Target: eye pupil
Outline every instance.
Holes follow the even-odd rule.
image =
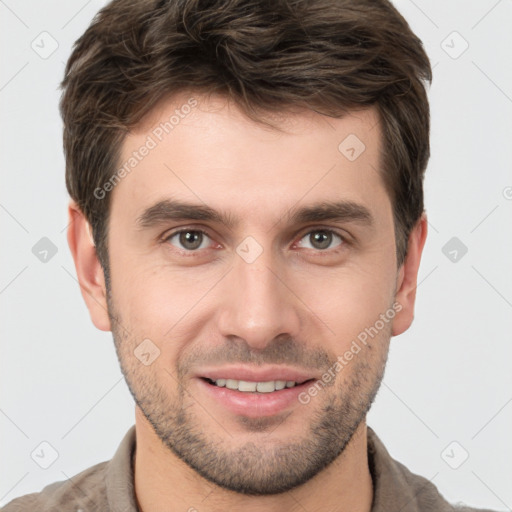
[[[312,244],[319,249],[325,249],[329,247],[332,241],[332,233],[325,231],[315,231],[311,236],[310,234],[312,240]]]
[[[185,230],[175,235],[179,236],[179,243],[181,247],[187,249],[185,250],[193,251],[201,247],[203,241],[204,233],[199,230]],[[328,230],[318,230],[310,232],[309,236],[310,242],[316,249],[321,250],[329,249],[329,248],[333,241],[333,233]]]
[[[197,249],[201,245],[202,241],[202,233],[198,231],[185,231],[180,234],[180,244],[184,247],[191,250]]]

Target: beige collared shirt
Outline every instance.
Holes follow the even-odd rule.
[[[2,508],[2,512],[122,512],[138,512],[134,490],[134,475],[132,461],[132,456],[135,449],[135,426],[132,426],[126,434],[112,459],[98,464],[87,469],[68,480],[53,483],[45,487],[41,492],[30,494],[14,499]],[[439,493],[433,484],[423,477],[413,474],[403,465],[391,457],[382,442],[371,428],[367,426],[368,438],[368,460],[374,488],[374,496],[371,512],[493,512],[488,510],[451,505]]]

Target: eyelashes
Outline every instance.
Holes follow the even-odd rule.
[[[299,240],[294,244],[304,247],[304,239],[308,245],[306,249],[319,253],[331,253],[335,252],[348,243],[346,237],[331,228],[316,227],[300,234]],[[208,232],[202,229],[193,227],[176,230],[164,236],[162,242],[172,246],[182,253],[188,256],[208,249],[210,244],[207,243],[207,239],[213,241]],[[320,235],[313,238],[312,235]]]

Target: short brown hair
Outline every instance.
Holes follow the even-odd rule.
[[[60,107],[63,118],[67,189],[91,225],[99,259],[108,278],[107,230],[109,214],[109,197],[99,200],[93,192],[115,174],[124,137],[162,99],[175,93],[191,90],[206,94],[219,93],[234,101],[253,120],[262,121],[265,112],[305,108],[333,117],[340,117],[348,111],[374,106],[378,109],[383,139],[382,176],[393,205],[398,266],[404,261],[410,231],[423,212],[423,178],[429,155],[429,106],[425,87],[432,79],[430,64],[421,42],[391,3],[384,0],[114,0],[99,12],[88,29],[77,41],[66,68]]]

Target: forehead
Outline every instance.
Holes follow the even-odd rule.
[[[228,211],[238,218],[258,215],[261,221],[275,223],[276,217],[284,214],[299,203],[344,200],[366,204],[370,209],[387,198],[380,174],[381,137],[377,111],[372,108],[350,113],[339,119],[324,116],[308,110],[293,114],[275,113],[268,116],[280,129],[275,129],[250,119],[234,104],[221,97],[183,93],[160,103],[124,140],[118,169],[125,169],[112,192],[112,210],[122,207],[123,213],[135,219],[147,208],[169,197]]]

